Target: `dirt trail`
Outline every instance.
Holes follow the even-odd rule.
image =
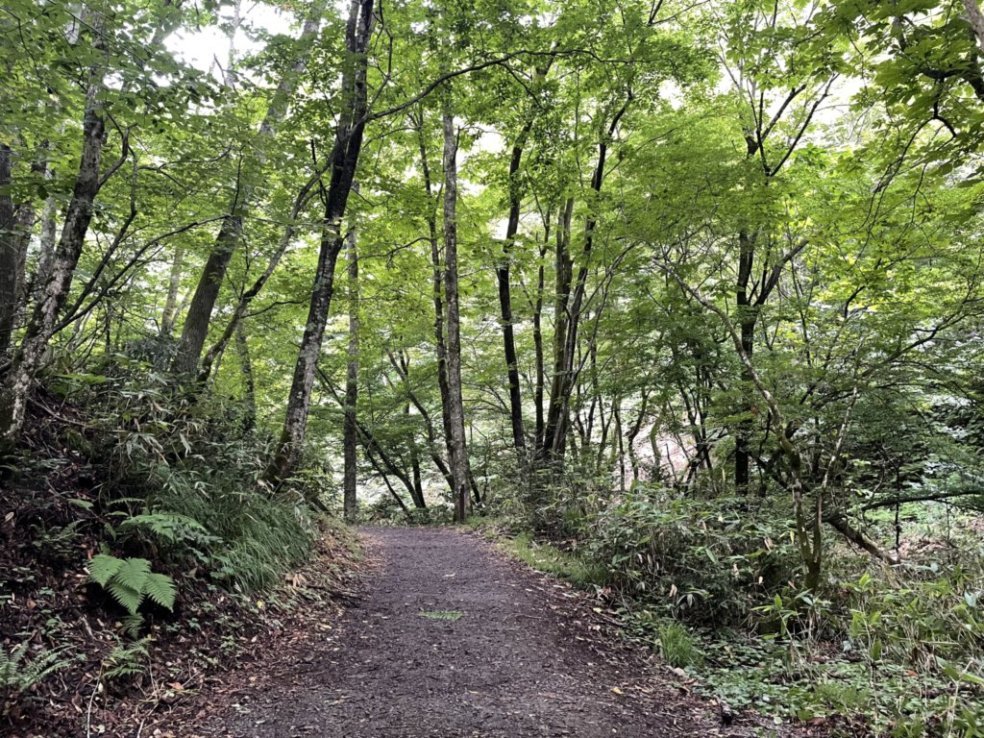
[[[244,692],[198,729],[206,735],[273,737],[314,736],[357,738],[453,738],[469,736],[504,738],[575,736],[590,738],[617,735],[635,737],[731,735],[728,729],[720,729],[710,710],[671,686],[659,686],[666,677],[639,654],[606,644],[591,623],[591,610],[565,588],[501,556],[480,538],[448,529],[396,528],[366,530],[363,534],[376,567],[367,577],[363,595],[330,631],[330,637],[311,644],[309,652],[272,664],[266,682]]]

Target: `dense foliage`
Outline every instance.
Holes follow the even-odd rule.
[[[877,734],[975,736],[984,734],[984,616],[982,347],[984,19],[975,0],[630,2],[523,0],[269,3],[9,0],[0,22],[0,441],[8,550],[0,610],[15,606],[26,560],[87,572],[87,595],[118,611],[135,649],[147,646],[140,634],[204,585],[241,594],[272,586],[311,551],[316,513],[437,523],[479,512],[497,518],[529,547],[548,540],[617,608],[627,630],[660,644],[666,658],[693,669],[724,699],[805,720],[860,715]],[[0,628],[0,698],[7,710],[66,661],[57,638]]]

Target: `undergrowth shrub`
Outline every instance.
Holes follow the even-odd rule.
[[[748,513],[746,500],[730,498],[710,500],[677,497],[666,491],[641,486],[627,492],[595,518],[587,544],[591,558],[607,567],[612,587],[680,618],[701,625],[736,623],[746,618],[753,607],[771,592],[783,587],[797,560],[787,532],[787,524],[782,516]]]
[[[496,498],[492,502],[495,512],[505,524],[518,531],[529,531],[540,537],[556,540],[586,538],[590,531],[590,521],[609,504],[612,497],[610,478],[597,474],[595,470],[573,461],[560,467],[530,463],[523,469],[515,464],[514,457],[510,457],[498,476],[499,482]]]
[[[832,544],[827,553],[830,578],[821,596],[787,590],[754,609],[753,622],[778,624],[764,639],[747,639],[743,646],[719,641],[709,650],[719,652],[705,676],[717,694],[736,706],[757,708],[806,720],[841,715],[864,715],[872,735],[909,737],[936,736],[971,738],[984,735],[984,564],[979,542],[962,545],[962,559],[944,565],[934,553],[928,561],[916,556],[897,568],[861,559],[841,545]],[[743,668],[735,671],[736,660],[741,660]]]
[[[181,387],[169,373],[132,356],[114,356],[100,374],[62,375],[55,383],[64,397],[82,410],[87,420],[85,436],[72,442],[89,459],[98,490],[97,511],[105,522],[105,533],[113,553],[150,561],[155,569],[174,576],[205,573],[234,589],[246,591],[267,587],[310,552],[314,533],[306,498],[319,492],[322,478],[305,470],[284,489],[269,491],[260,482],[274,439],[254,431],[241,404],[204,387]]]

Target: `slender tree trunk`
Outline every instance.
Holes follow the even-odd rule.
[[[560,427],[564,421],[562,415],[564,404],[563,397],[565,378],[567,335],[569,320],[568,305],[572,276],[572,263],[569,253],[571,227],[574,203],[573,198],[569,198],[560,214],[556,242],[555,267],[554,327],[553,344],[553,361],[547,418],[540,456],[544,459],[550,459],[554,452],[554,439],[560,435]]]
[[[645,421],[647,412],[650,393],[647,389],[642,389],[641,401],[638,413],[635,420],[630,427],[627,435],[626,444],[628,454],[632,473],[633,483],[638,482],[640,478],[640,466],[635,446],[637,438]]]
[[[0,439],[12,442],[19,435],[25,418],[27,400],[31,385],[54,331],[59,311],[65,305],[93,214],[94,201],[103,183],[100,170],[101,159],[106,138],[103,103],[101,99],[106,71],[106,47],[103,18],[95,15],[90,22],[95,59],[87,74],[86,93],[82,131],[82,149],[78,173],[51,269],[34,310],[28,322],[23,339],[0,391]]]
[[[457,143],[452,113],[447,102],[443,113],[444,151],[444,233],[445,255],[445,288],[447,300],[447,358],[449,401],[448,413],[450,422],[449,451],[454,489],[455,520],[463,523],[467,515],[469,498],[468,492],[469,464],[467,455],[461,374],[460,314],[457,257],[457,172],[456,165]]]
[[[289,246],[293,241],[298,229],[297,219],[311,198],[314,186],[319,182],[325,170],[319,169],[303,186],[296,197],[278,246],[270,258],[263,272],[259,275],[250,288],[243,292],[220,338],[211,346],[202,359],[198,378],[199,382],[206,382],[211,374],[213,365],[231,339],[239,322],[245,319],[250,304],[258,296],[272,276]]]
[[[434,307],[434,318],[433,329],[435,340],[435,351],[437,362],[437,378],[441,401],[442,426],[445,442],[450,454],[451,423],[449,414],[450,400],[447,367],[447,350],[445,338],[444,291],[444,267],[438,235],[436,213],[429,209],[426,217],[432,269],[432,299]],[[422,110],[417,121],[418,140],[421,166],[425,189],[429,202],[433,197],[433,188],[427,151],[423,114]],[[447,476],[453,492],[453,481],[448,470]]]
[[[542,445],[545,427],[544,402],[545,380],[545,360],[542,324],[542,317],[545,289],[545,259],[550,236],[550,221],[553,213],[548,208],[544,221],[544,230],[543,241],[539,248],[539,259],[537,271],[537,284],[532,317],[535,360],[535,381],[534,394],[535,416],[535,438],[534,449],[540,449]]]
[[[976,0],[963,0],[965,15],[972,28],[980,50],[984,52],[984,16]]]
[[[244,322],[240,322],[237,326],[236,337],[236,344],[243,384],[244,399],[246,407],[246,412],[244,418],[244,430],[250,432],[254,429],[257,415],[255,381]]]
[[[391,474],[399,479],[410,495],[412,500],[416,500],[416,490],[413,480],[401,466],[389,455],[370,429],[359,420],[357,415],[355,420],[360,440],[367,456],[376,471],[384,475]],[[344,411],[345,399],[328,377],[319,367],[317,374],[321,381],[322,385]],[[377,462],[375,456],[379,457]]]
[[[294,371],[281,438],[266,474],[267,481],[275,486],[292,473],[300,457],[306,432],[308,411],[325,327],[332,297],[335,262],[345,242],[341,234],[342,221],[358,164],[367,117],[367,91],[368,47],[373,25],[373,0],[351,0],[345,43],[349,53],[342,81],[343,106],[331,155],[331,177],[327,192],[318,263],[312,288],[309,312]]]
[[[736,300],[742,349],[750,359],[753,355],[756,314],[749,295],[749,285],[754,263],[754,239],[744,230],[739,233],[739,269],[736,290]],[[748,494],[750,481],[750,442],[752,427],[751,417],[740,420],[736,437],[735,465],[734,469],[736,493],[740,495]],[[754,391],[751,378],[747,368],[743,363],[741,372],[742,392],[749,395]],[[750,413],[751,399],[747,398],[742,412]]]
[[[57,199],[53,195],[49,195],[45,200],[41,216],[40,245],[37,265],[32,276],[29,291],[29,301],[35,301],[40,298],[40,291],[47,282],[54,259],[56,249],[58,233],[57,223],[58,209]],[[47,175],[50,179],[51,171],[48,167]]]
[[[560,370],[556,375],[551,397],[551,411],[554,417],[548,417],[548,430],[544,446],[547,457],[562,461],[568,424],[567,419],[570,396],[575,379],[574,362],[578,339],[578,331],[584,303],[598,217],[590,211],[584,228],[584,244],[580,259],[581,263],[568,301],[564,306],[567,321],[565,341],[561,352]],[[598,154],[590,186],[595,195],[601,192],[604,181],[608,150],[620,123],[632,100],[630,93],[619,109],[615,111],[607,127],[602,131],[598,145]]]
[[[9,347],[14,326],[18,300],[18,266],[21,261],[19,254],[21,239],[18,232],[18,226],[13,197],[10,191],[12,180],[12,150],[5,144],[0,144],[0,362],[4,362]]]
[[[382,478],[386,487],[390,494],[400,507],[408,522],[412,522],[412,517],[408,508],[394,488],[389,480],[386,469],[382,467],[373,454],[372,446],[365,446],[364,449],[366,457],[374,469]]]
[[[171,369],[178,374],[192,374],[196,370],[207,335],[212,314],[229,264],[241,241],[244,222],[256,196],[268,150],[277,128],[282,122],[308,63],[326,4],[323,0],[318,0],[311,5],[296,46],[297,50],[293,63],[278,85],[265,116],[249,150],[244,156],[239,179],[233,199],[202,272],[187,312],[177,353]]]
[[[532,126],[532,121],[527,121],[512,148],[508,175],[509,211],[501,261],[496,268],[502,329],[510,399],[510,416],[514,447],[518,450],[526,449],[520,381],[513,326],[514,320],[511,296],[510,271],[513,246],[518,232],[522,200],[519,182],[519,172],[526,139]]]
[[[627,478],[626,455],[624,442],[623,427],[621,411],[621,398],[616,398],[613,411],[617,444],[617,453],[619,470],[620,490],[625,493],[627,487],[626,482]]]
[[[430,414],[411,387],[409,379],[409,362],[403,357],[397,359],[391,351],[387,351],[388,358],[400,377],[404,384],[404,389],[410,402],[417,410],[423,420],[428,446],[428,454],[448,485],[449,490],[453,493],[454,487],[450,469],[440,454],[433,421]]]
[[[409,443],[409,453],[412,477],[413,487],[415,491],[413,498],[415,506],[419,509],[425,509],[426,507],[422,483],[422,477],[419,453],[419,448],[417,443],[416,432],[411,423],[407,423],[411,428],[411,435]],[[411,407],[411,403],[407,402],[405,409],[405,414],[409,422]]]
[[[357,416],[359,368],[359,282],[356,231],[353,227],[347,235],[349,298],[349,335],[348,339],[344,418],[344,436],[343,507],[345,519],[350,522],[355,520],[357,513],[357,453],[358,437]]]
[[[9,364],[13,334],[18,325],[23,324],[33,288],[26,278],[27,254],[35,222],[35,207],[29,196],[17,205],[10,190],[13,182],[12,174],[13,158],[12,149],[0,143],[0,378]],[[42,157],[32,164],[31,169],[34,174],[44,174],[47,169],[46,159]],[[43,154],[47,154],[47,144],[40,147]]]
[[[178,309],[178,301],[184,258],[184,248],[179,245],[175,249],[173,254],[169,280],[168,292],[162,314],[160,332],[162,336],[172,336]]]

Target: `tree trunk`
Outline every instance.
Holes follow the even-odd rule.
[[[10,191],[12,180],[12,151],[6,144],[0,144],[0,362],[4,361],[9,347],[14,326],[18,297],[18,275],[20,239],[13,197]]]
[[[442,118],[444,137],[444,233],[445,255],[445,287],[447,303],[447,336],[448,410],[450,425],[449,451],[454,489],[455,520],[463,523],[467,515],[469,498],[468,491],[469,467],[467,454],[461,378],[461,353],[459,291],[457,260],[457,222],[456,215],[457,193],[457,173],[456,166],[457,140],[450,105],[446,103]]]
[[[93,214],[93,203],[103,183],[100,171],[100,165],[105,139],[105,127],[103,103],[101,99],[106,71],[106,44],[102,17],[94,16],[90,22],[95,59],[87,74],[86,93],[82,131],[83,140],[79,169],[52,264],[38,301],[26,327],[25,334],[0,391],[0,438],[9,442],[17,438],[24,422],[29,391],[55,328],[59,311],[65,304]]]
[[[244,322],[240,322],[237,326],[236,337],[236,344],[243,384],[243,391],[246,410],[244,417],[244,430],[249,433],[255,428],[257,410],[256,403],[255,381]]]
[[[976,0],[963,0],[965,12],[965,16],[972,28],[980,50],[984,52],[984,16]]]
[[[353,227],[347,235],[349,298],[349,334],[348,339],[344,418],[344,437],[343,444],[344,460],[343,483],[343,507],[345,519],[350,522],[355,520],[357,512],[357,453],[358,437],[357,416],[359,368],[359,297],[358,260],[356,232]]]
[[[367,117],[367,89],[368,47],[373,25],[373,0],[351,0],[346,35],[346,47],[349,53],[342,79],[342,113],[336,128],[335,140],[331,154],[331,176],[327,192],[318,263],[312,289],[308,316],[293,375],[284,424],[279,443],[266,474],[266,480],[275,486],[292,473],[300,457],[306,431],[308,411],[325,327],[332,297],[335,264],[344,242],[341,232],[342,220],[357,168]]]
[[[392,497],[396,501],[408,522],[412,522],[412,517],[408,508],[394,488],[389,480],[386,470],[382,467],[373,454],[373,446],[365,446],[364,449],[366,457],[372,466],[382,478],[386,487]]]
[[[177,353],[172,364],[172,371],[179,374],[192,374],[196,370],[207,335],[213,310],[231,258],[241,242],[244,221],[255,198],[255,190],[260,184],[267,151],[278,125],[283,121],[309,59],[325,8],[324,0],[320,0],[311,6],[296,45],[297,51],[293,63],[278,85],[268,109],[249,150],[244,156],[240,176],[233,199],[202,272],[187,312]]]
[[[297,220],[313,195],[313,188],[319,181],[325,170],[320,167],[298,192],[291,210],[288,223],[285,227],[278,245],[268,262],[263,272],[259,275],[250,288],[243,292],[220,338],[211,346],[202,359],[198,379],[202,383],[206,382],[211,374],[213,365],[222,353],[232,337],[239,322],[243,320],[252,301],[258,296],[272,276],[288,248],[291,244],[298,229]]]
[[[756,312],[751,303],[749,292],[749,285],[754,263],[754,238],[743,229],[739,234],[739,267],[736,291],[736,301],[742,349],[751,360],[754,350],[754,337],[756,321]],[[734,470],[736,491],[737,495],[745,495],[749,492],[750,476],[750,440],[753,422],[749,416],[740,421],[736,437],[735,466]],[[744,363],[741,372],[742,392],[748,396],[754,391],[750,374]],[[747,415],[751,414],[752,402],[747,398],[742,411]]]
[[[426,216],[432,268],[432,297],[434,308],[434,318],[433,329],[435,340],[435,352],[437,360],[437,378],[441,400],[442,428],[450,459],[450,451],[451,423],[449,414],[450,400],[447,369],[447,350],[445,338],[444,291],[444,268],[438,236],[436,213],[430,209]],[[434,197],[425,137],[423,113],[421,112],[417,122],[418,139],[421,167],[425,190],[429,201]],[[454,487],[449,468],[447,475],[453,493]]]
[[[178,301],[184,258],[184,248],[179,245],[175,249],[173,254],[167,295],[161,318],[160,331],[161,335],[170,337],[173,333],[178,310]]]
[[[40,292],[46,283],[51,271],[56,249],[58,236],[57,223],[58,207],[57,198],[50,194],[45,200],[41,216],[40,245],[37,265],[32,275],[28,292],[28,302],[36,302],[40,297]],[[52,175],[50,168],[46,168],[46,177],[50,179]]]
[[[434,464],[447,483],[449,489],[453,494],[454,486],[451,471],[439,452],[433,421],[430,414],[411,387],[409,380],[409,364],[403,356],[399,361],[391,351],[387,351],[388,358],[403,382],[405,391],[410,402],[417,410],[424,422],[424,426],[428,444],[428,452]],[[474,492],[474,482],[472,482]]]
[[[518,451],[525,448],[525,441],[520,380],[514,336],[510,278],[510,263],[514,242],[518,231],[521,209],[521,189],[519,185],[519,171],[526,139],[532,126],[532,121],[527,121],[512,148],[508,175],[509,211],[503,248],[502,258],[496,269],[502,329],[510,399],[510,416],[514,446]]]
[[[572,275],[572,262],[569,255],[570,237],[574,200],[569,198],[560,214],[556,242],[555,267],[554,327],[553,344],[553,361],[547,418],[540,455],[544,459],[549,459],[553,454],[554,438],[560,435],[559,427],[563,421],[562,414],[563,407],[564,371],[567,363],[565,355],[567,329],[569,324],[568,304]]]
[[[566,322],[566,333],[559,360],[554,362],[556,371],[552,388],[550,408],[551,415],[548,419],[544,449],[546,457],[562,461],[568,425],[567,419],[571,392],[575,381],[574,359],[577,346],[579,325],[584,306],[584,302],[598,216],[589,211],[584,230],[584,244],[580,258],[581,262],[570,296],[563,306]],[[604,181],[608,150],[620,123],[632,100],[630,93],[619,109],[615,111],[608,125],[601,133],[598,145],[598,154],[590,186],[594,196],[601,192]]]
[[[542,326],[542,313],[544,297],[545,279],[544,259],[546,254],[546,244],[549,238],[549,222],[550,214],[548,210],[544,241],[540,249],[537,276],[536,297],[533,308],[533,334],[535,358],[535,384],[534,395],[535,417],[535,448],[539,449],[542,445],[544,434],[544,399],[545,377],[544,348]]]
[[[409,443],[409,454],[414,492],[413,499],[415,506],[419,509],[425,509],[426,507],[422,483],[422,477],[420,461],[419,448],[417,443],[416,432],[411,423],[407,423],[411,430],[411,435]],[[412,403],[407,402],[405,408],[405,415],[409,421]]]

